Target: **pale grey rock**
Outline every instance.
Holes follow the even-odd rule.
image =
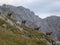
[[[6,24],[2,24],[2,27],[7,27],[7,25]]]
[[[21,25],[21,23],[22,22],[18,21],[15,23]]]
[[[50,16],[52,17],[48,17],[44,19],[48,24],[49,28],[48,31],[50,29],[52,31],[54,36],[57,37],[58,40],[60,40],[60,34],[59,36],[60,32],[60,17],[56,16]]]
[[[24,29],[19,26],[15,24],[14,25],[15,27],[21,31]]]
[[[47,32],[53,32],[52,36],[53,34],[53,38],[54,37],[59,40],[60,40],[60,34],[59,36],[60,32],[60,17],[53,16],[43,19],[40,18],[34,14],[34,12],[28,9],[21,6],[17,7],[9,5],[2,5],[4,6],[0,6],[0,11],[2,14],[2,15],[6,16],[9,12],[13,12],[13,13],[11,17],[12,18],[20,22],[20,24],[23,20],[27,20],[26,21],[25,25],[30,28],[41,27],[39,30],[39,31],[44,33],[45,34]],[[11,21],[10,23],[12,24]],[[17,23],[18,23],[18,22],[17,21]]]
[[[37,25],[32,22],[28,21],[27,21],[25,25],[26,26],[31,28],[32,29],[37,28],[35,27],[39,27]]]
[[[56,45],[60,45],[60,41],[56,41]]]
[[[12,25],[14,25],[14,23],[10,20],[8,18],[6,22]]]

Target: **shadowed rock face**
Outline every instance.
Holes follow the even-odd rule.
[[[0,6],[0,11],[2,15],[6,15],[11,12],[13,12],[12,16],[11,14],[11,18],[12,18],[20,22],[22,22],[22,20],[26,20],[25,26],[26,25],[28,27],[32,28],[41,27],[39,30],[39,31],[44,33],[49,32],[53,32],[52,35],[59,38],[57,39],[60,40],[59,37],[60,37],[59,33],[60,35],[60,17],[53,16],[43,19],[40,18],[33,13],[35,12],[33,12],[28,9],[21,6],[17,7],[9,5],[2,5],[4,6]]]

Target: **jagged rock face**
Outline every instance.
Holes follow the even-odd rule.
[[[30,23],[32,24],[33,23],[34,26],[33,27],[35,27],[35,23],[38,28],[42,22],[42,19],[35,15],[34,12],[30,11],[30,10],[21,6],[18,7],[12,6],[11,5],[3,5],[3,6],[0,6],[0,7],[3,7],[5,9],[5,11],[2,8],[0,9],[0,12],[2,12],[2,14],[7,15],[7,13],[9,13],[9,12],[13,12],[13,13],[11,17],[16,20],[22,22],[22,20],[27,20],[27,24],[26,25],[29,26],[29,25],[32,26],[32,25],[30,25]],[[28,22],[28,21],[30,21]],[[31,22],[29,23],[29,22]]]
[[[54,16],[50,16],[52,17],[48,17],[43,20],[47,21],[49,28],[53,33],[55,36],[56,37],[57,37],[59,41],[60,39],[60,34],[59,36],[60,32],[60,17]]]
[[[12,18],[20,22],[22,22],[22,20],[26,20],[25,26],[26,25],[28,27],[33,28],[37,27],[41,27],[39,30],[39,31],[44,33],[49,32],[53,32],[53,34],[52,35],[56,37],[57,36],[59,40],[60,35],[59,37],[60,31],[60,23],[59,25],[60,21],[60,19],[59,21],[60,17],[54,17],[56,16],[45,18],[47,19],[42,19],[35,15],[34,12],[33,12],[28,9],[21,6],[17,7],[9,5],[2,5],[4,6],[0,6],[0,11],[3,15],[7,15],[9,12],[13,12],[12,16],[11,14],[11,18]]]

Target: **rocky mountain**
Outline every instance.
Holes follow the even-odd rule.
[[[55,44],[54,41],[55,42],[54,38],[52,36],[43,34],[43,33],[36,31],[38,30],[34,30],[31,28],[26,26],[22,21],[21,25],[19,21],[18,23],[18,21],[13,19],[13,18],[10,17],[10,13],[7,17],[5,14],[5,16],[0,13],[0,45],[51,45]],[[52,41],[53,41],[54,42],[52,42]]]
[[[36,16],[33,11],[30,10],[21,6],[16,7],[16,6],[12,6],[12,5],[5,5],[5,4],[1,6],[0,6],[0,14],[1,14],[0,18],[2,18],[4,20],[5,24],[3,23],[3,25],[0,26],[0,27],[2,27],[2,29],[6,29],[7,31],[9,31],[9,32],[7,32],[7,35],[9,33],[10,36],[14,36],[12,38],[14,38],[13,40],[11,39],[11,37],[10,38],[8,37],[10,39],[14,42],[13,44],[12,42],[10,43],[9,41],[8,44],[5,42],[6,43],[6,45],[10,44],[11,45],[12,44],[12,45],[16,45],[14,44],[16,42],[16,44],[18,44],[19,45],[20,44],[20,45],[23,45],[26,44],[26,45],[40,45],[40,44],[42,45],[51,45],[51,43],[50,43],[51,41],[50,40],[52,40],[52,38],[50,36],[46,36],[46,33],[49,33],[52,32],[52,35],[51,36],[57,39],[56,40],[60,40],[59,37],[60,37],[59,33],[60,34],[59,30],[60,31],[59,29],[60,29],[59,27],[60,27],[59,22],[60,22],[59,18],[60,19],[60,17],[57,17],[57,16],[46,17],[48,18],[42,19],[40,17]],[[40,41],[42,39],[40,38],[42,35],[40,36],[40,33],[42,33],[43,34],[43,38],[45,41],[47,41],[48,44],[44,44],[45,42],[42,42],[43,44],[41,44],[41,42],[38,42],[39,44],[36,44],[36,42],[35,42],[36,40],[35,39],[39,40]],[[28,41],[30,36],[31,37],[31,35],[32,35],[32,38],[30,38],[30,41]],[[20,40],[19,39],[22,38],[22,42],[19,42]],[[1,30],[4,31],[2,33],[5,32],[5,30]],[[8,28],[6,28],[6,24]],[[2,41],[2,43],[3,43],[3,41],[6,41],[4,40]],[[13,35],[11,34],[13,32]],[[26,38],[28,39],[26,40]],[[17,39],[16,41],[15,39]],[[24,40],[26,40],[26,42]],[[30,44],[28,42],[30,42]],[[18,31],[18,32],[15,32]],[[2,36],[5,37],[5,36]],[[3,28],[3,27],[5,27]],[[17,30],[15,31],[15,30]],[[12,31],[10,32],[10,31]],[[17,33],[15,34],[15,33]],[[30,34],[32,34],[30,35]],[[19,35],[21,35],[19,36]],[[36,36],[36,35],[38,35]],[[18,36],[16,37],[16,36]],[[18,39],[17,38],[18,37]],[[31,42],[31,41],[33,41]],[[21,44],[21,43],[23,43]],[[8,24],[8,25],[7,24]],[[5,33],[4,33],[5,34]],[[10,34],[11,34],[11,35]],[[20,37],[21,36],[21,37]],[[15,38],[14,37],[15,37]],[[23,38],[22,37],[23,37]],[[48,38],[47,38],[48,37]],[[39,39],[38,39],[39,38]],[[47,39],[46,38],[47,38]],[[39,39],[40,39],[40,40]],[[49,41],[48,41],[49,40]],[[60,43],[60,42],[59,42]],[[28,44],[27,43],[28,43]],[[3,45],[3,44],[2,45]]]
[[[53,33],[54,36],[55,34],[55,37],[59,37],[56,39],[60,40],[60,34],[59,36],[60,32],[60,17],[56,16],[50,16],[52,17],[48,17],[43,20],[47,21],[49,28],[49,30],[50,28]]]
[[[11,17],[16,20],[20,22],[23,20],[26,20],[28,24],[30,21],[30,23],[34,23],[35,24],[36,22],[37,26],[41,26],[39,24],[41,23],[38,21],[43,21],[37,16],[35,16],[34,12],[33,12],[28,9],[21,6],[17,7],[9,5],[4,5],[0,7],[1,8],[0,11],[3,15],[7,15],[7,13],[11,13],[12,11],[12,13]],[[27,26],[28,26],[28,25],[27,24]]]

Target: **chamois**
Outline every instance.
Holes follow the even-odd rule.
[[[34,28],[34,30],[39,30],[40,28],[41,27],[38,27]]]
[[[26,22],[26,20],[24,20],[23,19],[22,24],[25,24]]]
[[[46,32],[46,35],[51,35],[53,33],[51,32]]]
[[[11,17],[12,13],[8,13],[8,16]]]

